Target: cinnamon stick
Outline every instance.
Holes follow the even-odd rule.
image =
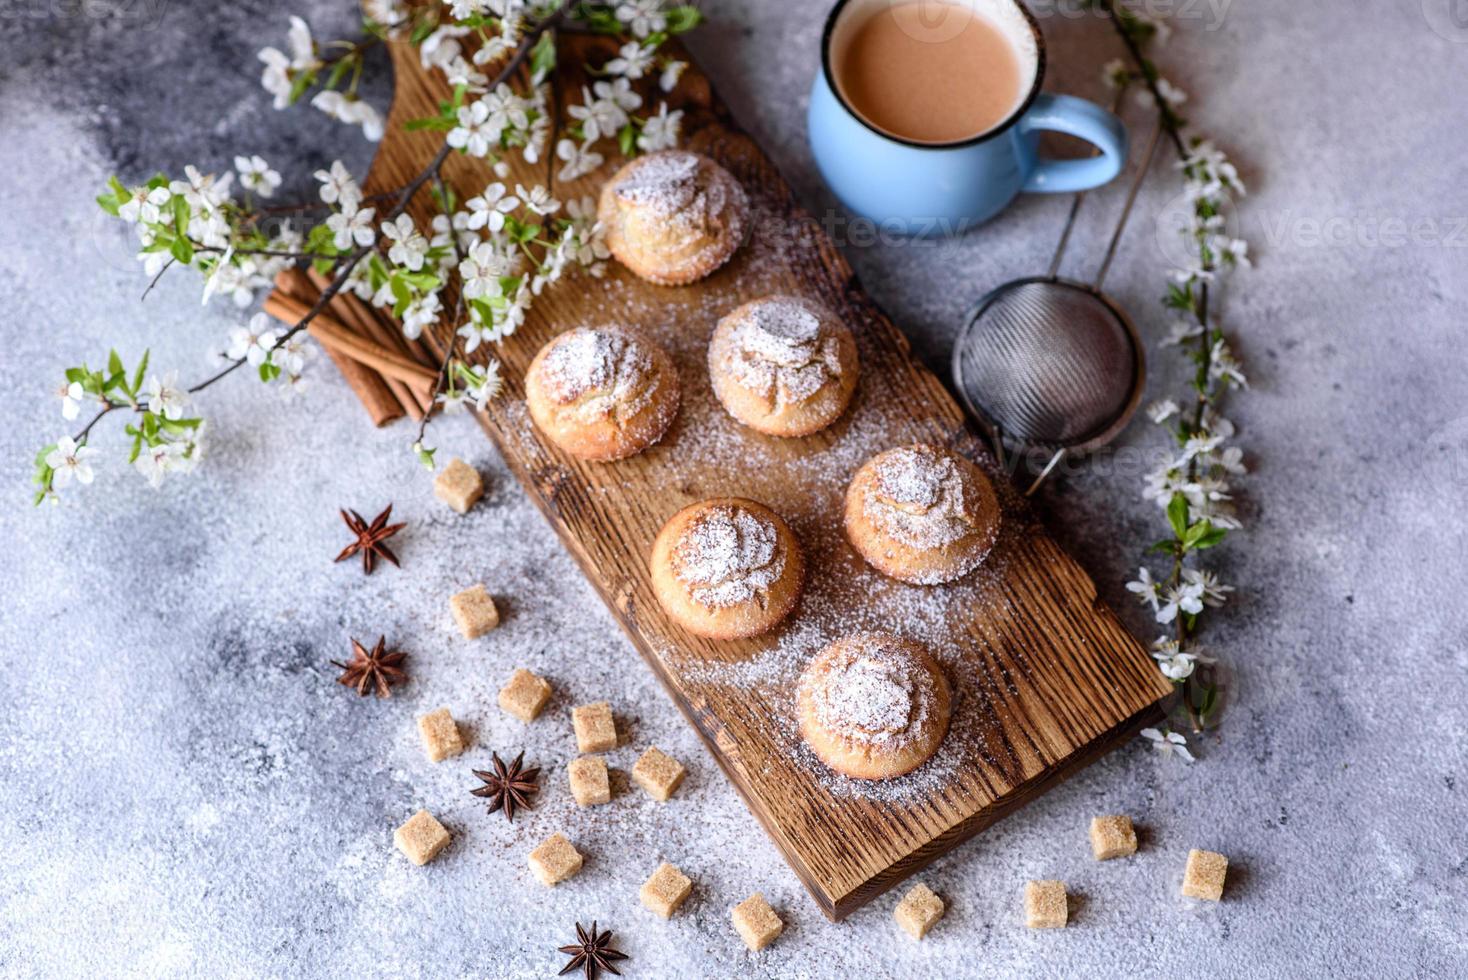
[[[386,378],[393,378],[425,393],[431,391],[438,373],[358,334],[326,312],[317,315],[307,327],[308,332],[324,346],[359,362]],[[288,294],[274,293],[266,300],[265,309],[271,315],[286,321],[297,321],[307,312],[309,304]]]
[[[388,348],[413,359],[412,355],[406,348],[401,330],[387,323],[356,296],[344,291],[335,296],[329,306],[344,325]],[[384,376],[384,380],[415,421],[421,419],[431,408],[429,393],[419,392],[394,377]],[[309,279],[319,292],[327,287],[329,280],[313,268],[306,271]]]
[[[327,353],[366,410],[374,426],[381,427],[405,415],[404,407],[382,378],[369,367],[323,343]],[[272,315],[293,324],[309,309],[310,302],[293,298],[292,310],[297,310],[293,316],[272,311],[273,300],[309,295],[310,282],[294,268],[281,271],[276,278],[276,289],[266,301],[264,309]]]

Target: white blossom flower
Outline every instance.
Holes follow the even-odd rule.
[[[278,341],[278,333],[270,327],[270,319],[265,313],[256,313],[247,326],[235,328],[231,333],[227,356],[234,361],[246,360],[251,367],[258,367],[268,359],[271,351]]]
[[[638,147],[646,152],[653,152],[673,148],[677,145],[683,110],[675,110],[670,113],[665,102],[660,104],[658,114],[649,116],[644,122],[642,131],[637,140]]]
[[[659,87],[664,93],[672,92],[687,67],[687,63],[681,60],[669,59],[663,65],[659,80]]]
[[[612,102],[619,108],[627,112],[637,109],[642,105],[642,97],[633,89],[629,80],[625,78],[617,78],[610,80],[600,80],[593,83],[592,90],[599,100]]]
[[[487,96],[469,105],[460,107],[457,111],[458,125],[450,131],[447,140],[449,145],[476,157],[484,157],[489,154],[491,147],[499,143],[504,127],[501,121],[492,121],[490,106],[484,101]]]
[[[270,352],[270,362],[281,370],[287,379],[297,379],[303,372],[307,361],[315,352],[307,343],[304,335],[299,334],[276,343]]]
[[[314,177],[323,184],[319,192],[322,201],[328,204],[339,204],[344,209],[355,209],[361,202],[362,194],[356,181],[340,160],[335,160],[330,166],[329,170],[319,170],[314,173]]]
[[[1200,336],[1203,332],[1203,326],[1195,320],[1179,319],[1170,324],[1168,333],[1161,342],[1163,346],[1179,346],[1189,340]]]
[[[1157,729],[1151,727],[1142,729],[1140,735],[1152,742],[1154,746],[1161,754],[1169,756],[1175,754],[1188,762],[1193,762],[1194,758],[1188,749],[1186,739],[1183,735],[1170,731],[1165,734]]]
[[[165,441],[154,445],[144,445],[134,461],[135,468],[147,478],[151,486],[158,488],[169,471],[186,468],[187,464],[183,455],[186,450],[185,444]]]
[[[84,397],[84,387],[78,382],[65,382],[59,387],[58,394],[62,400],[62,415],[65,420],[74,420],[79,416],[81,402]]]
[[[1160,584],[1153,580],[1149,569],[1144,566],[1139,569],[1138,578],[1126,584],[1127,591],[1134,593],[1142,604],[1149,605],[1155,613],[1159,607],[1159,596]]]
[[[1203,587],[1201,583],[1184,581],[1175,587],[1169,587],[1164,590],[1165,603],[1156,611],[1155,618],[1158,623],[1165,624],[1173,622],[1180,612],[1195,616],[1203,610]]]
[[[330,90],[323,90],[312,97],[311,105],[327,115],[352,125],[358,125],[362,128],[364,137],[373,142],[379,141],[383,134],[383,125],[381,117],[371,105],[353,96]]]
[[[1185,568],[1182,573],[1183,579],[1190,584],[1196,586],[1201,589],[1201,598],[1204,605],[1213,608],[1221,607],[1226,600],[1227,593],[1234,591],[1234,587],[1221,584],[1214,573],[1204,570],[1189,568]]]
[[[87,446],[78,444],[71,436],[64,436],[57,440],[56,446],[45,458],[45,464],[53,470],[53,487],[63,487],[74,477],[80,484],[90,484],[95,477],[88,459],[97,455],[98,451]]]
[[[290,19],[290,27],[287,38],[291,53],[291,68],[299,70],[307,70],[319,67],[321,63],[316,57],[315,46],[309,26],[301,17],[292,15]]]
[[[1115,89],[1121,89],[1130,84],[1133,76],[1130,68],[1124,59],[1117,58],[1107,62],[1103,67],[1102,72],[1103,80],[1108,87]]]
[[[1154,650],[1152,656],[1157,661],[1160,671],[1169,679],[1176,682],[1187,679],[1195,670],[1195,659],[1192,654],[1178,651],[1174,641],[1172,650],[1168,652]]]
[[[403,334],[409,339],[417,339],[421,334],[424,327],[432,325],[438,318],[441,308],[441,303],[438,293],[431,292],[415,298],[405,307],[402,319]]]
[[[663,31],[666,27],[666,17],[662,10],[662,0],[626,0],[617,6],[615,13],[617,19],[628,25],[633,35],[638,38],[644,38],[653,33]]]
[[[160,208],[169,202],[172,196],[171,190],[166,186],[151,188],[140,186],[132,189],[130,197],[119,206],[118,216],[129,222],[141,221],[151,223],[159,222],[161,215]]]
[[[440,392],[436,399],[437,403],[442,406],[445,415],[453,415],[462,413],[465,408],[465,404],[468,394],[466,390],[456,388],[449,391]]]
[[[192,165],[185,165],[185,180],[174,180],[169,183],[169,188],[173,195],[183,195],[192,210],[198,214],[205,216],[210,215],[229,199],[229,189],[233,181],[233,174],[226,174],[221,179],[213,174],[204,174]]]
[[[1240,448],[1231,446],[1224,449],[1221,453],[1217,452],[1208,454],[1207,461],[1212,465],[1218,466],[1226,472],[1233,475],[1243,475],[1247,474],[1247,468],[1243,461],[1243,452]]]
[[[1189,437],[1183,445],[1182,458],[1184,462],[1192,460],[1196,456],[1213,452],[1222,443],[1223,439],[1220,435],[1203,430]]]
[[[1232,387],[1248,388],[1247,378],[1243,372],[1241,363],[1235,358],[1226,340],[1220,339],[1214,343],[1209,366],[1209,378],[1215,380],[1220,380]]]
[[[272,196],[275,189],[280,186],[282,179],[278,171],[272,169],[264,159],[258,155],[248,156],[239,155],[234,158],[235,168],[241,185],[265,198]]]
[[[560,208],[560,202],[550,196],[548,189],[542,185],[537,185],[533,188],[528,190],[521,184],[516,185],[516,194],[529,210],[541,216],[552,214]]]
[[[268,47],[259,51],[257,57],[266,66],[261,75],[261,85],[273,98],[273,106],[277,111],[289,107],[293,85],[291,76],[290,59],[274,47]]]
[[[1159,77],[1156,82],[1157,93],[1167,105],[1174,108],[1185,103],[1188,98],[1187,93],[1182,90],[1166,79]],[[1138,103],[1144,107],[1152,106],[1152,93],[1145,88],[1138,91],[1137,98]]]
[[[1144,475],[1143,499],[1152,500],[1162,507],[1167,507],[1175,493],[1180,492],[1186,483],[1185,475],[1172,461],[1164,463]]]
[[[422,269],[430,247],[428,240],[417,230],[411,217],[407,213],[399,216],[393,221],[384,222],[381,226],[381,233],[393,242],[388,253],[388,258],[395,264],[416,272]]]
[[[567,112],[574,119],[578,120],[585,145],[589,146],[604,137],[614,137],[620,128],[628,122],[627,111],[613,98],[595,98],[584,84],[582,88],[583,104],[569,106]],[[604,86],[608,83],[600,82]]]
[[[468,396],[475,404],[476,410],[483,411],[489,402],[499,395],[502,388],[501,369],[500,361],[491,357],[486,364],[481,368],[480,379],[477,384],[469,386],[466,390]]]
[[[1232,238],[1220,237],[1215,242],[1213,247],[1223,261],[1234,266],[1244,268],[1252,268],[1252,263],[1248,255],[1249,246],[1247,241]]]
[[[1162,424],[1179,412],[1180,408],[1173,399],[1165,399],[1151,403],[1146,410],[1148,417],[1156,424]]]
[[[373,225],[375,218],[375,208],[358,208],[353,200],[340,211],[329,216],[326,221],[326,225],[333,233],[333,241],[336,248],[344,250],[355,244],[362,247],[369,246],[375,241],[375,231]]]
[[[503,183],[497,181],[488,184],[480,195],[470,199],[466,203],[469,213],[466,226],[471,229],[487,228],[491,233],[497,233],[504,227],[506,215],[519,206],[520,200],[514,196],[506,196],[506,189]]]
[[[499,335],[493,324],[485,325],[475,315],[455,332],[464,339],[464,349],[466,354],[471,353],[482,343],[496,340]]]
[[[604,157],[590,149],[590,142],[578,147],[571,139],[562,139],[557,143],[556,156],[566,162],[557,175],[558,179],[569,182],[594,171],[604,163]]]
[[[635,40],[628,42],[622,46],[617,57],[606,63],[603,70],[609,74],[616,76],[623,76],[630,79],[641,79],[652,65],[655,46],[645,45]]]
[[[170,420],[176,420],[182,418],[190,398],[189,393],[177,385],[177,372],[171,372],[161,379],[156,375],[150,376],[143,393],[147,411]]]
[[[509,272],[508,262],[492,241],[481,241],[474,245],[465,259],[459,265],[463,293],[465,300],[502,295],[500,277]]]

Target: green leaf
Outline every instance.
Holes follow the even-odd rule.
[[[546,77],[554,70],[556,63],[556,46],[553,32],[547,31],[541,35],[531,52],[530,63],[532,74],[532,83],[537,84]]]
[[[65,372],[65,376],[68,383],[83,383],[88,379],[88,375],[84,368],[68,368]]]
[[[358,56],[355,52],[344,56],[335,63],[325,83],[325,88],[334,90],[345,75],[352,68]]]
[[[1183,494],[1175,492],[1167,508],[1168,520],[1178,540],[1184,540],[1188,527],[1188,503]]]
[[[449,131],[457,126],[457,120],[453,118],[447,118],[441,117],[429,117],[411,120],[404,124],[404,130],[411,131],[429,130],[440,131]]]
[[[702,15],[698,8],[691,5],[683,5],[666,10],[667,34],[681,34],[697,26],[702,20]]]
[[[171,198],[171,202],[175,229],[180,237],[186,236],[190,217],[190,206],[182,194]]]
[[[289,104],[294,104],[315,82],[317,75],[316,71],[310,70],[301,73],[293,79],[288,98]]]
[[[269,361],[265,361],[259,365],[258,372],[261,381],[267,383],[276,379],[280,374],[280,368]]]
[[[1204,550],[1215,546],[1223,541],[1227,535],[1227,529],[1212,527],[1210,522],[1204,521],[1203,524],[1208,526],[1207,533],[1200,535],[1192,547],[1197,550]]]
[[[186,265],[192,263],[194,252],[193,247],[186,237],[180,235],[174,238],[169,248],[170,254],[179,262]]]
[[[630,156],[634,154],[635,147],[636,131],[632,123],[630,122],[622,126],[618,133],[618,144],[621,151],[624,156]]]
[[[137,392],[141,390],[145,373],[149,363],[150,353],[150,349],[146,349],[135,372],[132,384],[132,391]]]

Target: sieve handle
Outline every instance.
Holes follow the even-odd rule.
[[[1121,173],[1129,151],[1126,127],[1116,115],[1091,102],[1071,96],[1041,93],[1018,123],[1019,134],[1026,136],[1045,131],[1059,132],[1085,140],[1097,148],[1099,156],[1078,159],[1058,159],[1038,157],[1023,186],[1025,192],[1060,193],[1083,191],[1106,184]]]

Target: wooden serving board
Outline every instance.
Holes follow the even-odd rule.
[[[1152,717],[1169,689],[1148,655],[1098,600],[1093,582],[1039,526],[999,473],[943,384],[911,356],[907,340],[866,297],[840,253],[796,202],[774,165],[736,125],[695,66],[668,101],[683,111],[683,145],[714,157],[744,184],[756,213],[752,236],[730,263],[702,283],[675,289],[646,284],[613,262],[600,281],[578,271],[540,296],[523,327],[492,352],[503,361],[506,388],[480,421],[648,663],[822,909],[837,920],[1093,759]],[[843,634],[872,627],[894,630],[926,643],[945,665],[959,692],[952,729],[935,759],[914,774],[881,784],[865,784],[830,774],[801,743],[792,720],[792,691],[801,666],[823,646]],[[948,443],[991,469],[1005,496],[1004,531],[985,566],[955,585],[924,589],[887,580],[861,562],[840,531],[841,501],[847,482],[865,459],[882,449],[917,442]],[[803,603],[775,634],[749,641],[714,642],[688,634],[660,612],[645,566],[654,538],[669,516],[693,501],[728,494],[764,501],[789,521],[807,550],[810,575]],[[716,318],[742,302],[776,291],[809,296],[838,312],[856,333],[863,373],[852,409],[829,431],[796,441],[767,438],[734,424],[712,397],[703,358]],[[522,379],[531,358],[550,337],[577,324],[634,324],[665,344],[677,362],[684,391],[679,419],[659,446],[623,462],[596,465],[566,456],[533,429],[524,405]],[[400,188],[434,156],[442,134],[404,131],[406,121],[431,115],[450,92],[441,75],[425,73],[413,48],[392,46],[397,89],[384,141],[365,185],[368,194]],[[601,65],[614,51],[601,39],[572,35],[561,40],[561,92],[580,93],[582,58]],[[455,154],[443,173],[463,201],[495,178],[483,162]],[[557,198],[592,195],[620,162],[613,151],[602,170],[569,186],[555,184]],[[517,156],[509,183],[546,183],[548,167],[526,165]],[[433,202],[422,192],[410,211],[422,228],[431,220]],[[429,346],[441,347],[450,330],[445,324]]]

